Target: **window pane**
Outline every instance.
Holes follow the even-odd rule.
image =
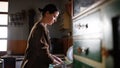
[[[8,2],[0,2],[0,12],[8,12]]]
[[[7,32],[7,27],[0,27],[0,38],[7,38],[7,34],[8,30]]]
[[[0,51],[7,51],[7,40],[0,40]]]
[[[0,25],[7,25],[8,23],[8,14],[0,14]]]

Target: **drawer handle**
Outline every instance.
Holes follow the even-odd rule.
[[[81,47],[83,48],[79,47],[78,46],[77,51],[79,54],[83,54],[88,55],[89,53],[89,48]]]

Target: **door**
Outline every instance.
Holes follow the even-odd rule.
[[[113,53],[111,53],[113,57],[114,61],[114,68],[120,68],[120,60],[119,62],[120,58],[120,16],[119,15],[114,17],[113,16],[112,20],[113,34],[113,41],[114,39],[113,44],[113,50],[111,52]]]

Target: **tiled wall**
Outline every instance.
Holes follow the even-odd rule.
[[[27,43],[27,40],[8,40],[8,52],[9,50],[12,54],[19,55],[23,55],[25,51]]]

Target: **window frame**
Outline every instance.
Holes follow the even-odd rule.
[[[7,18],[7,24],[5,25],[6,24],[2,24],[4,25],[0,24],[0,27],[7,27],[7,37],[5,38],[0,38],[0,40],[4,40],[8,41],[8,17]],[[6,54],[7,50],[7,42],[6,45],[6,50],[0,50],[0,56]],[[8,11],[0,11],[0,14],[6,14],[8,16]],[[8,2],[8,7],[9,5],[9,4],[8,0],[0,0],[0,2]],[[8,8],[7,7],[7,9],[8,9]]]

